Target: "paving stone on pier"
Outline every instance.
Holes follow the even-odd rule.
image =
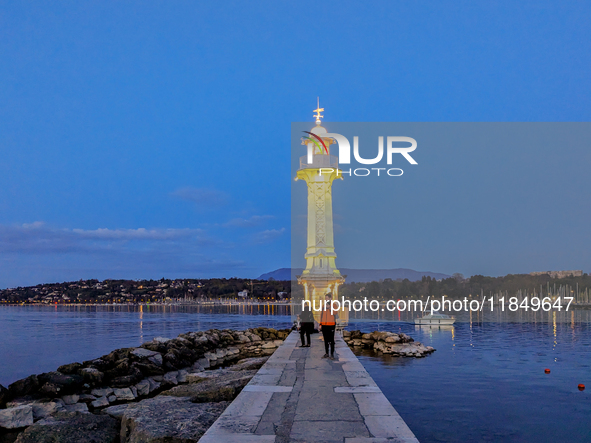
[[[268,360],[234,401],[202,437],[199,443],[302,443],[306,442],[325,443],[377,443],[390,442],[419,443],[414,435],[340,336],[336,337],[335,360],[324,359],[324,345],[320,335],[313,335],[310,348],[300,348],[299,334],[293,332]]]
[[[378,386],[358,386],[350,387],[344,386],[342,387],[335,387],[335,393],[355,394],[356,393],[382,393]]]
[[[292,387],[282,386],[269,386],[251,385],[247,385],[243,390],[243,392],[290,392],[292,391]]]

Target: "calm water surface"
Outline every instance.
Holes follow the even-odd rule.
[[[358,353],[361,361],[387,397],[421,442],[591,442],[591,328],[589,323],[553,321],[533,323],[503,322],[460,322],[444,329],[385,323],[362,323],[362,330],[380,329],[407,333],[417,340],[438,350],[427,358],[416,359],[385,357],[377,358],[366,352]],[[588,388],[581,393],[577,387],[580,382]],[[543,373],[545,368],[552,369],[550,374]]]
[[[401,331],[438,350],[424,359],[377,357],[370,353],[360,352],[361,361],[421,442],[591,442],[591,310],[564,314],[487,316],[485,320],[460,316],[455,326],[444,329],[419,328],[407,323],[387,321],[383,318],[353,319],[350,329]],[[95,358],[116,348],[136,346],[157,336],[174,337],[182,332],[226,328],[242,329],[261,326],[284,328],[291,325],[288,307],[261,306],[219,307],[88,307],[0,307],[0,384],[5,385],[30,374],[54,370],[61,364]],[[576,388],[579,383],[586,384],[587,390],[581,392]],[[544,374],[544,368],[551,368],[551,374]]]
[[[6,385],[31,374],[51,371],[66,363],[93,359],[119,348],[137,346],[158,336],[173,338],[181,333],[211,329],[244,329],[263,326],[281,328],[291,327],[289,307],[268,305],[254,306],[241,306],[230,307],[165,306],[0,306],[0,384]]]

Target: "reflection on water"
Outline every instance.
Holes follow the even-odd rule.
[[[352,312],[350,329],[403,331],[437,351],[425,358],[377,357],[372,353],[360,352],[361,361],[421,442],[578,442],[591,441],[591,327],[590,310],[548,313],[472,313],[454,314],[458,319],[455,325],[440,327],[416,326],[404,315],[356,318]],[[265,305],[211,306],[118,306],[0,307],[0,383],[4,385],[30,374],[53,370],[61,364],[95,358],[116,348],[136,346],[156,336],[173,337],[183,332],[220,328],[242,329],[261,326],[284,328],[291,326],[289,306]],[[576,388],[580,382],[588,386],[582,393]],[[545,368],[552,369],[550,374],[543,373]]]
[[[473,442],[486,441],[519,442],[591,442],[591,397],[588,390],[581,392],[576,388],[579,382],[591,387],[590,355],[591,345],[590,323],[571,321],[577,317],[576,313],[551,314],[542,321],[526,323],[520,321],[499,323],[470,321],[457,323],[451,327],[433,327],[381,322],[351,325],[365,331],[377,329],[404,332],[427,345],[434,346],[438,350],[427,358],[415,359],[382,356],[377,358],[372,352],[358,352],[361,361],[421,442]],[[543,373],[545,368],[552,369],[550,374]]]
[[[144,341],[143,330],[143,305],[140,305],[139,308],[139,317],[140,323],[139,321],[140,338],[140,342],[142,342]]]
[[[591,323],[591,309],[578,309],[572,308],[567,311],[563,308],[561,311],[555,310],[546,311],[540,310],[536,311],[519,309],[514,312],[509,311],[506,306],[503,312],[499,306],[495,306],[493,311],[491,311],[489,306],[482,311],[459,311],[459,312],[444,310],[438,311],[455,317],[457,322],[477,323],[486,322],[513,322],[536,323],[571,323],[580,322]],[[349,317],[350,322],[370,321],[375,322],[403,322],[414,323],[415,318],[421,317],[421,312],[407,311],[389,311],[386,309],[383,311],[354,311],[350,312]],[[427,313],[431,313],[427,309]]]
[[[5,386],[14,381],[32,374],[54,370],[62,364],[96,358],[118,348],[136,346],[157,336],[174,337],[183,332],[205,330],[213,328],[243,329],[262,326],[286,328],[291,326],[288,306],[264,305],[243,305],[228,306],[164,306],[160,305],[116,306],[0,306],[0,384]]]

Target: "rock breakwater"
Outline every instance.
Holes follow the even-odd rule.
[[[384,332],[376,331],[369,333],[364,333],[358,330],[350,331],[343,331],[343,339],[351,348],[359,348],[372,349],[376,352],[395,356],[421,358],[435,351],[433,347],[429,346],[425,346],[403,333]]]
[[[254,375],[259,368],[289,334],[289,330],[278,330],[267,328],[256,328],[243,331],[227,330],[212,330],[181,334],[174,339],[158,337],[135,348],[117,349],[106,355],[89,361],[66,364],[51,372],[31,376],[13,383],[7,388],[0,386],[0,442],[32,443],[37,442],[69,442],[92,441],[97,443],[118,441],[122,443],[168,441],[197,441]]]

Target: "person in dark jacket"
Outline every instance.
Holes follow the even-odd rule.
[[[300,327],[301,347],[310,347],[310,335],[314,328],[314,318],[312,313],[308,304],[307,303],[300,315]],[[304,339],[304,334],[307,340],[307,345]]]
[[[334,340],[337,319],[339,314],[333,314],[331,307],[332,294],[328,292],[325,296],[326,303],[325,303],[321,312],[320,325],[320,329],[323,335],[325,350],[325,355],[321,358],[329,358],[334,361],[335,342],[335,338]]]

